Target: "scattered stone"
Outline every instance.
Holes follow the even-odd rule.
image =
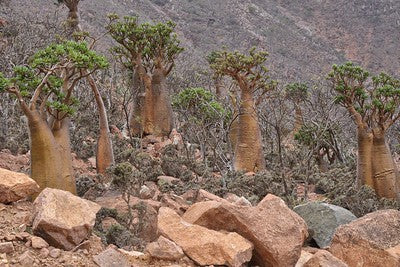
[[[34,263],[34,259],[31,255],[29,251],[26,251],[19,257],[18,262],[23,266],[32,266]]]
[[[94,257],[93,258],[94,261],[98,266],[103,267],[109,267],[113,266],[124,267],[130,267],[131,265],[124,255],[123,255],[119,252],[113,248],[109,248]]]
[[[50,252],[49,249],[45,248],[42,248],[40,251],[40,255],[42,258],[46,258],[48,257]]]
[[[5,243],[0,243],[0,253],[7,253],[5,254],[13,253],[14,251],[14,247],[12,242],[3,242]]]
[[[12,241],[16,240],[16,236],[14,234],[10,234],[4,237],[6,238],[3,238],[7,241]]]
[[[188,203],[180,196],[174,194],[168,193],[164,194],[163,194],[160,200],[162,205],[162,206],[170,208],[177,212],[178,214],[182,215],[189,207]]]
[[[312,258],[313,254],[305,250],[302,250],[301,253],[300,257],[297,262],[295,266],[296,267],[303,267],[306,262],[310,259]]]
[[[215,230],[223,230],[238,233],[253,243],[255,247],[255,252],[253,257],[253,261],[260,266],[294,266],[300,257],[302,245],[308,235],[306,224],[302,218],[286,206],[285,202],[281,199],[273,195],[269,194],[255,207],[240,206],[236,205],[213,201],[200,202],[195,204],[190,207],[183,217],[187,222],[203,226]]]
[[[33,224],[33,232],[42,237],[50,244],[55,247],[61,248],[66,250],[70,250],[74,248],[87,238],[93,227],[96,219],[96,213],[101,209],[99,205],[90,201],[82,199],[68,192],[56,189],[46,188],[41,193],[34,202],[35,210],[35,214]]]
[[[346,224],[358,218],[347,210],[341,207],[325,203],[315,202],[311,202],[306,204],[300,205],[295,207],[294,211],[302,217],[307,224],[309,230],[310,229],[310,234],[320,248],[328,247],[332,240],[334,234],[337,228],[341,225]]]
[[[230,203],[234,203],[240,199],[240,197],[233,193],[227,193],[224,195],[224,199],[230,202]]]
[[[9,267],[9,263],[8,265],[9,262],[7,258],[7,256],[4,252],[3,254],[0,254],[0,267]]]
[[[236,201],[235,202],[234,204],[240,206],[246,206],[250,207],[252,206],[251,202],[244,197],[243,196],[241,197]]]
[[[31,246],[36,249],[40,249],[49,247],[49,245],[45,240],[40,237],[36,236],[32,236],[31,241]]]
[[[344,263],[340,260],[327,251],[325,250],[320,250],[312,256],[303,266],[304,267],[348,267],[348,265]]]
[[[56,248],[51,248],[53,249],[49,250],[49,256],[53,258],[57,258],[60,257],[61,253],[61,250]]]
[[[142,186],[139,193],[139,197],[143,199],[151,199],[153,196],[154,192],[152,192],[152,190],[148,187],[146,185],[142,185]]]
[[[181,180],[177,178],[170,176],[158,176],[157,178],[157,182],[159,186],[161,186],[165,184],[174,185],[172,184],[177,184],[181,183]]]
[[[394,210],[381,210],[366,215],[345,225],[340,226],[336,231],[329,250],[332,254],[346,263],[351,267],[364,266],[375,266],[396,267],[400,266],[400,211]]]
[[[8,203],[15,202],[19,200],[30,196],[35,193],[39,192],[39,186],[35,181],[25,174],[11,171],[4,169],[0,168],[0,203]]]
[[[25,244],[26,247],[30,247],[31,245],[31,240],[28,240]]]
[[[156,242],[153,242],[147,245],[146,250],[153,258],[155,258],[163,260],[168,260],[173,261],[178,260],[184,256],[184,254],[181,247],[180,248],[177,244],[170,240],[162,236],[160,236]]]
[[[201,226],[188,223],[181,218],[176,212],[171,209],[163,206],[159,211],[158,220],[158,228],[160,233],[180,246],[187,256],[188,256],[197,263],[201,265],[226,265],[234,267],[240,267],[251,259],[253,246],[249,241],[236,233],[223,233],[211,230]]]

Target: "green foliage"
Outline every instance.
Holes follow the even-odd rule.
[[[308,97],[308,92],[309,88],[307,84],[303,83],[299,83],[295,82],[297,83],[291,83],[287,85],[286,85],[285,89],[286,93],[286,97],[291,100],[295,102],[305,101]]]
[[[10,83],[9,79],[6,78],[2,72],[0,72],[0,92],[1,92],[7,89],[10,84]]]
[[[387,123],[391,124],[398,119],[400,100],[400,80],[392,77],[384,73],[371,77],[372,83],[368,83],[370,76],[368,72],[350,62],[339,66],[333,65],[332,71],[329,73],[328,78],[332,83],[333,89],[336,93],[335,102],[342,105],[347,108],[354,108],[371,127],[377,124],[383,124]]]
[[[221,103],[217,101],[215,96],[211,92],[206,90],[203,88],[187,88],[175,96],[172,103],[173,107],[190,113],[192,118],[196,122],[209,122],[220,119],[226,119],[229,115],[228,111],[224,109]]]
[[[108,15],[110,22],[107,28],[111,36],[119,45],[114,47],[112,50],[114,53],[126,67],[130,68],[136,66],[138,58],[141,58],[141,64],[147,67],[151,68],[157,65],[162,64],[165,68],[169,64],[173,64],[178,54],[182,52],[183,50],[175,32],[175,25],[173,22],[169,21],[165,23],[158,23],[154,24],[146,23],[140,24],[137,17],[125,16],[122,20],[115,14]]]
[[[108,67],[108,63],[105,57],[98,54],[93,50],[90,49],[88,45],[85,41],[65,41],[59,44],[52,44],[44,49],[40,50],[33,56],[30,64],[32,68],[50,69],[55,67],[55,65],[65,64],[70,63],[75,67],[79,69],[85,69],[89,70],[98,69],[103,69]]]

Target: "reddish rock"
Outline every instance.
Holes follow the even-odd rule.
[[[246,238],[254,244],[255,250],[253,261],[260,266],[275,266],[279,267],[294,266],[300,257],[302,245],[308,235],[307,231],[307,227],[303,219],[290,209],[286,205],[282,199],[273,195],[268,195],[255,207],[249,207],[212,201],[202,202],[192,205],[184,215],[183,218],[190,223],[197,224],[215,230],[223,230],[231,232],[236,232]]]
[[[329,250],[332,254],[346,263],[351,267],[366,266],[375,266],[396,267],[400,266],[400,211],[394,210],[381,210],[366,215],[345,225],[340,226],[336,231]]]
[[[180,196],[173,194],[172,194],[166,193],[168,194],[163,194],[160,200],[162,205],[162,206],[170,208],[177,212],[178,214],[182,215],[189,207],[188,203]]]
[[[31,246],[36,249],[40,249],[49,247],[49,245],[45,240],[40,237],[36,236],[32,236],[31,241]]]
[[[344,263],[340,260],[327,251],[325,250],[320,250],[314,254],[303,266],[304,267],[348,267],[348,265]]]
[[[39,186],[35,181],[25,174],[11,171],[4,169],[0,168],[0,203],[8,203],[17,201],[24,198],[28,197],[37,192],[39,192]]]
[[[93,257],[93,260],[98,266],[103,267],[109,267],[113,266],[118,267],[130,267],[131,265],[127,258],[124,255],[113,248],[108,248],[108,249]]]
[[[68,192],[56,189],[46,188],[40,194],[34,202],[35,213],[34,211],[34,219],[32,229],[35,234],[44,238],[47,242],[53,246],[67,250],[71,250],[78,245],[89,236],[94,225],[97,213],[101,207],[97,204],[87,200],[82,199]]]
[[[3,242],[5,243],[0,243],[0,253],[4,253],[8,254],[14,252],[14,247],[12,242]]]
[[[186,255],[200,265],[226,265],[234,267],[240,267],[251,259],[253,246],[249,241],[236,233],[223,233],[211,230],[201,226],[188,223],[181,218],[176,212],[169,208],[163,207],[159,209],[158,224],[158,228],[160,233],[164,236],[173,241],[182,248]]]
[[[184,257],[184,252],[183,254],[182,248],[172,241],[162,236],[160,236],[156,242],[153,242],[147,245],[146,250],[153,258],[164,260],[175,261],[180,259]]]

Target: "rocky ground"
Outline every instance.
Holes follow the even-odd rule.
[[[256,204],[250,202],[244,197],[229,193],[222,198],[204,190],[189,190],[180,195],[160,190],[165,184],[182,182],[177,178],[169,176],[159,176],[156,181],[146,181],[137,196],[131,196],[129,200],[105,180],[101,181],[101,190],[93,185],[81,198],[60,190],[45,189],[33,203],[27,199],[38,188],[35,182],[22,173],[29,169],[29,155],[12,156],[8,151],[0,151],[0,267],[13,266],[158,266],[231,266],[235,267],[252,266],[340,267],[347,266],[400,266],[400,212],[396,210],[382,210],[357,218],[349,211],[337,206],[314,201],[297,206],[292,211],[280,197],[269,194]],[[176,135],[170,139],[145,141],[147,154],[157,158],[159,149],[178,140]],[[85,162],[74,157],[74,167],[78,173],[95,175],[93,160]],[[312,193],[311,187],[310,200],[323,200],[322,196]],[[299,196],[305,193],[301,184],[298,188]],[[128,228],[126,222],[130,210],[132,215]]]

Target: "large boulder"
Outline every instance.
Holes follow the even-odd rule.
[[[346,263],[351,267],[366,266],[375,266],[396,267],[400,266],[400,211],[394,210],[381,210],[366,215],[345,225],[340,226],[335,233],[329,250],[332,254]]]
[[[158,220],[158,227],[160,234],[175,242],[179,246],[181,247],[185,254],[199,265],[226,265],[234,267],[239,267],[250,260],[252,256],[253,245],[243,237],[236,233],[223,233],[211,230],[201,226],[191,224],[185,221],[173,210],[163,206],[159,211]]]
[[[308,235],[307,230],[307,226],[302,218],[286,206],[283,200],[273,195],[269,194],[255,207],[242,206],[226,203],[212,201],[200,202],[195,204],[190,207],[183,217],[187,222],[203,226],[215,230],[225,230],[231,232],[236,232],[250,241],[254,244],[255,250],[253,262],[260,266],[274,266],[279,267],[294,266],[300,257],[302,245]]]
[[[341,225],[346,224],[358,218],[349,211],[341,207],[325,203],[315,202],[311,202],[306,204],[305,204],[294,207],[294,211],[298,214],[304,219],[307,224],[311,236],[315,241],[320,248],[328,247],[337,228]]]
[[[11,171],[4,169],[0,168],[0,203],[7,203],[14,202],[32,195],[35,193],[39,192],[39,186],[35,181],[25,174]]]
[[[101,207],[97,204],[87,200],[82,199],[68,192],[56,189],[46,188],[40,194],[34,202],[34,209],[33,232],[37,235],[42,237],[52,246],[67,250],[71,250],[81,243],[85,239],[89,236],[94,225],[97,213]]]

